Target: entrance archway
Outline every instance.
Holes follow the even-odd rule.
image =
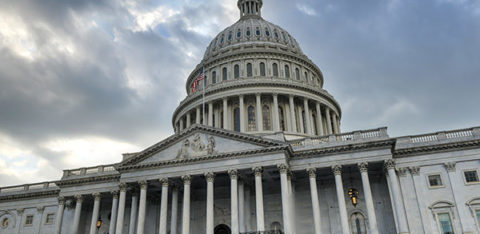
[[[214,234],[231,234],[231,230],[228,226],[224,224],[219,224],[221,225],[216,226],[214,230]]]

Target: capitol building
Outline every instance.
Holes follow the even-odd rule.
[[[386,127],[342,133],[341,129],[342,109],[332,94],[323,89],[325,80],[321,70],[306,56],[293,36],[280,27],[261,18],[263,0],[238,0],[239,20],[218,34],[207,47],[203,58],[189,76],[185,85],[187,96],[173,113],[172,122],[175,134],[139,152],[124,154],[121,162],[110,165],[64,170],[62,178],[53,181],[0,188],[0,234],[254,234],[480,234],[480,127],[410,136],[390,137]]]

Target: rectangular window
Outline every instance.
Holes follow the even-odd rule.
[[[47,214],[45,221],[45,224],[53,224],[54,222],[55,214],[54,214],[50,213],[52,214]]]
[[[471,170],[469,171],[465,171],[464,174],[466,183],[478,183],[479,181],[479,179],[478,174],[476,170]]]
[[[428,176],[429,186],[432,187],[439,187],[443,186],[442,180],[440,175],[438,174],[434,175],[430,175]]]
[[[454,234],[454,233],[449,213],[439,213],[437,215],[442,234]]]
[[[25,221],[25,226],[29,226],[33,224],[33,220],[34,216],[32,215],[27,215]]]

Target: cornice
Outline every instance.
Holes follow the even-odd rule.
[[[294,152],[293,155],[293,159],[310,158],[321,156],[325,156],[340,153],[357,152],[375,149],[379,149],[392,148],[395,142],[395,139],[386,139],[388,140],[373,141],[369,142],[355,143],[343,145],[329,147],[312,149]]]
[[[101,182],[112,182],[119,181],[120,177],[120,174],[102,175],[99,176],[94,174],[92,176],[88,177],[77,178],[58,181],[56,182],[57,186],[62,187],[60,188],[67,187],[75,186],[79,184],[85,185],[83,184],[93,184]]]
[[[13,194],[1,195],[0,197],[0,201],[11,201],[22,200],[26,200],[34,198],[54,197],[58,196],[60,189],[56,189],[54,190],[50,190],[34,192],[25,192]]]
[[[431,153],[448,152],[453,151],[459,149],[465,150],[469,149],[478,148],[480,147],[480,140],[470,140],[472,141],[450,142],[452,143],[437,144],[425,146],[413,147],[402,149],[394,149],[394,157],[406,157],[411,156],[422,155]]]

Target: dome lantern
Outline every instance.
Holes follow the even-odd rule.
[[[261,0],[238,0],[238,7],[240,10],[240,16],[241,18],[251,16],[256,16],[261,17],[261,10],[263,3],[263,1]]]

